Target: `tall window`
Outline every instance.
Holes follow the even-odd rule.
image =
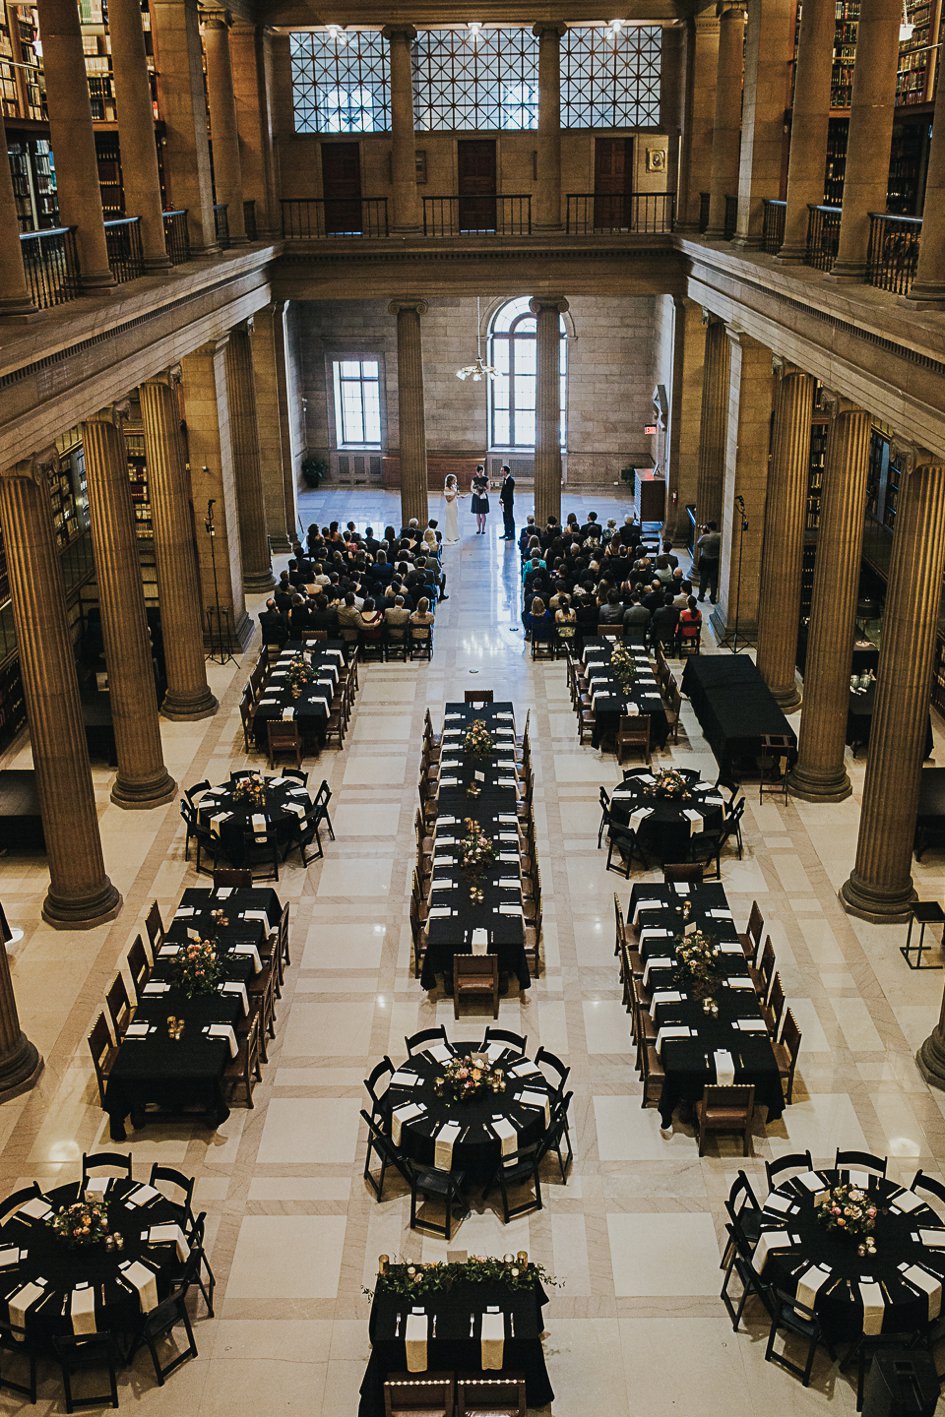
[[[498,371],[490,389],[490,447],[502,449],[533,449],[535,445],[535,423],[537,368],[537,338],[536,319],[529,309],[529,296],[523,296],[507,303],[496,312],[491,325],[489,339],[489,361]],[[561,448],[566,446],[566,327],[562,316],[560,323],[560,376]]]
[[[348,359],[333,361],[334,401],[337,447],[353,447],[379,448],[381,444],[380,403],[380,369],[378,360]]]
[[[388,46],[380,31],[357,30],[335,37],[325,31],[290,33],[290,54],[294,125],[296,133],[354,133],[386,131],[390,129]]]
[[[414,49],[414,92],[416,130],[536,130],[538,122],[538,40],[529,29],[517,27],[486,27],[474,34],[465,29],[420,30]]]
[[[576,26],[567,29],[561,41],[561,127],[566,128],[634,128],[659,126],[660,118],[661,28],[657,26],[625,26],[615,31],[610,26]]]

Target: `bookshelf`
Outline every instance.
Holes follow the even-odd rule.
[[[902,469],[898,460],[887,446],[888,457],[885,492],[883,511],[883,525],[890,531],[894,531]]]
[[[128,466],[137,537],[141,541],[152,541],[154,536],[148,482],[143,430],[125,429],[125,439],[128,457]]]
[[[932,47],[940,36],[941,12],[941,0],[906,0],[906,10],[909,21],[915,26],[910,40],[901,41],[896,90],[896,105],[905,107],[931,103],[934,97],[935,67],[935,51]]]
[[[931,696],[933,705],[940,713],[945,714],[945,638],[940,630],[935,643],[932,678]]]
[[[815,417],[812,422],[805,527],[806,532],[816,531],[819,526],[823,477],[829,422],[826,416]]]
[[[841,205],[845,174],[846,154],[849,124],[848,119],[833,117],[828,122],[827,154],[825,167],[824,202],[831,205]]]
[[[26,708],[18,658],[12,658],[0,671],[0,747],[6,747],[26,721]]]
[[[836,21],[831,82],[831,107],[837,109],[850,109],[851,103],[859,12],[859,0],[836,0]]]
[[[884,489],[888,452],[888,441],[877,428],[872,428],[868,459],[866,506],[867,515],[879,521],[879,510]]]
[[[102,202],[103,214],[106,220],[125,216],[125,204],[119,144],[119,136],[117,131],[98,131],[95,135],[99,182]]]

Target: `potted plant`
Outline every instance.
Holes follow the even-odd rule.
[[[309,489],[317,489],[328,472],[328,463],[324,458],[309,454],[302,459],[301,470],[303,480]]]

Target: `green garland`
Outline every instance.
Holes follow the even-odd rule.
[[[448,1291],[460,1283],[498,1283],[513,1291],[532,1290],[539,1284],[556,1286],[559,1282],[543,1266],[532,1261],[519,1262],[516,1257],[474,1256],[461,1263],[432,1262],[415,1264],[400,1262],[389,1265],[377,1274],[376,1291],[410,1297]],[[365,1286],[362,1292],[373,1299],[375,1292]]]

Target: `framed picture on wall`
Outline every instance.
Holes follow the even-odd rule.
[[[665,148],[661,147],[652,147],[645,150],[645,168],[647,172],[657,173],[666,171],[667,159],[667,153]]]

